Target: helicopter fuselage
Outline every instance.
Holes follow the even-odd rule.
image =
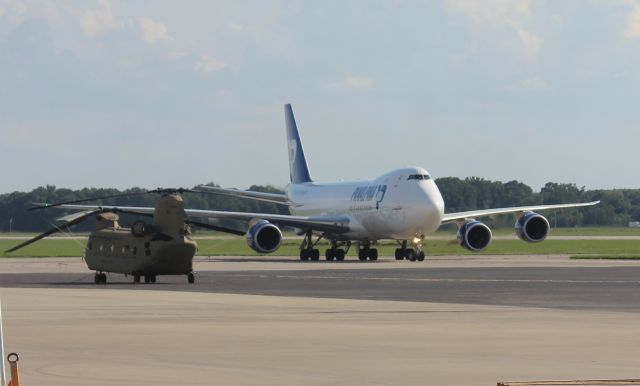
[[[130,275],[179,275],[188,274],[193,271],[192,261],[197,249],[197,243],[188,236],[167,239],[149,236],[139,237],[134,236],[129,228],[113,228],[100,229],[91,233],[86,246],[84,257],[89,269],[97,271],[118,273]]]

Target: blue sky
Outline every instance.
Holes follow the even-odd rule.
[[[538,189],[547,182],[572,182],[588,188],[640,188],[636,168],[640,133],[640,1],[271,1],[46,1],[0,0],[0,192],[27,190],[50,183],[61,188],[191,186],[212,181],[227,187],[245,188],[252,184],[286,185],[289,177],[282,105],[292,102],[314,180],[323,181],[372,178],[400,166],[423,166],[434,176],[474,176],[503,181],[517,179]]]

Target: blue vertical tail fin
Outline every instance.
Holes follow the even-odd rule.
[[[291,183],[296,184],[304,183],[312,181],[307,164],[301,140],[300,139],[292,108],[290,104],[285,104],[285,115],[287,135],[288,150],[289,158]]]

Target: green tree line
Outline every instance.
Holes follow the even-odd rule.
[[[588,226],[626,226],[628,222],[640,220],[640,189],[586,190],[571,183],[547,183],[538,193],[525,184],[517,181],[502,182],[473,177],[464,178],[446,177],[435,180],[446,203],[446,213],[479,209],[541,204],[551,204],[600,200],[600,205],[578,209],[568,209],[544,212],[552,226],[563,227]],[[123,190],[104,188],[86,188],[78,190],[64,189],[49,185],[44,187],[39,187],[29,192],[16,192],[0,195],[0,231],[10,231],[40,232],[50,228],[55,224],[55,219],[69,213],[63,210],[51,209],[32,211],[27,210],[34,203],[51,203],[72,201],[121,194],[133,194],[129,196],[87,202],[87,204],[129,206],[153,206],[158,198],[158,194],[138,194],[145,191],[139,187]],[[287,208],[281,205],[211,194],[185,193],[184,198],[186,208],[192,208],[230,211],[273,213],[288,214]],[[486,221],[493,226],[512,226],[514,221],[512,216],[498,216]],[[249,190],[277,193],[284,191],[276,187],[254,185]],[[80,231],[87,231],[93,228],[92,222],[88,221],[75,228]],[[126,225],[133,221],[133,216],[121,215],[121,224]],[[244,229],[244,224],[227,221],[223,225]]]
[[[0,195],[0,232],[7,232],[11,226],[11,231],[28,232],[41,232],[51,228],[56,224],[56,219],[73,212],[65,210],[52,208],[29,211],[34,203],[54,203],[67,202],[122,194],[124,196],[108,199],[97,199],[82,203],[87,205],[140,206],[153,207],[160,195],[156,193],[144,194],[145,190],[141,188],[134,188],[123,190],[104,188],[87,188],[76,190],[57,188],[51,184],[44,187],[39,187],[29,192],[16,192]],[[252,212],[288,214],[288,210],[285,206],[264,202],[211,194],[197,193],[184,193],[183,197],[186,208],[193,208],[209,210]],[[250,190],[274,193],[284,193],[281,189],[270,186],[263,186],[253,185]],[[92,221],[86,221],[74,227],[75,231],[91,231],[94,227]],[[245,224],[230,220],[219,222],[225,226],[244,230]],[[120,214],[120,224],[126,226],[132,223],[135,219],[133,215]],[[209,186],[218,186],[210,182]]]

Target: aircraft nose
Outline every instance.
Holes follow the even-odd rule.
[[[431,180],[423,189],[421,200],[421,204],[424,220],[426,233],[430,233],[436,230],[440,226],[444,213],[444,201],[436,185]]]

